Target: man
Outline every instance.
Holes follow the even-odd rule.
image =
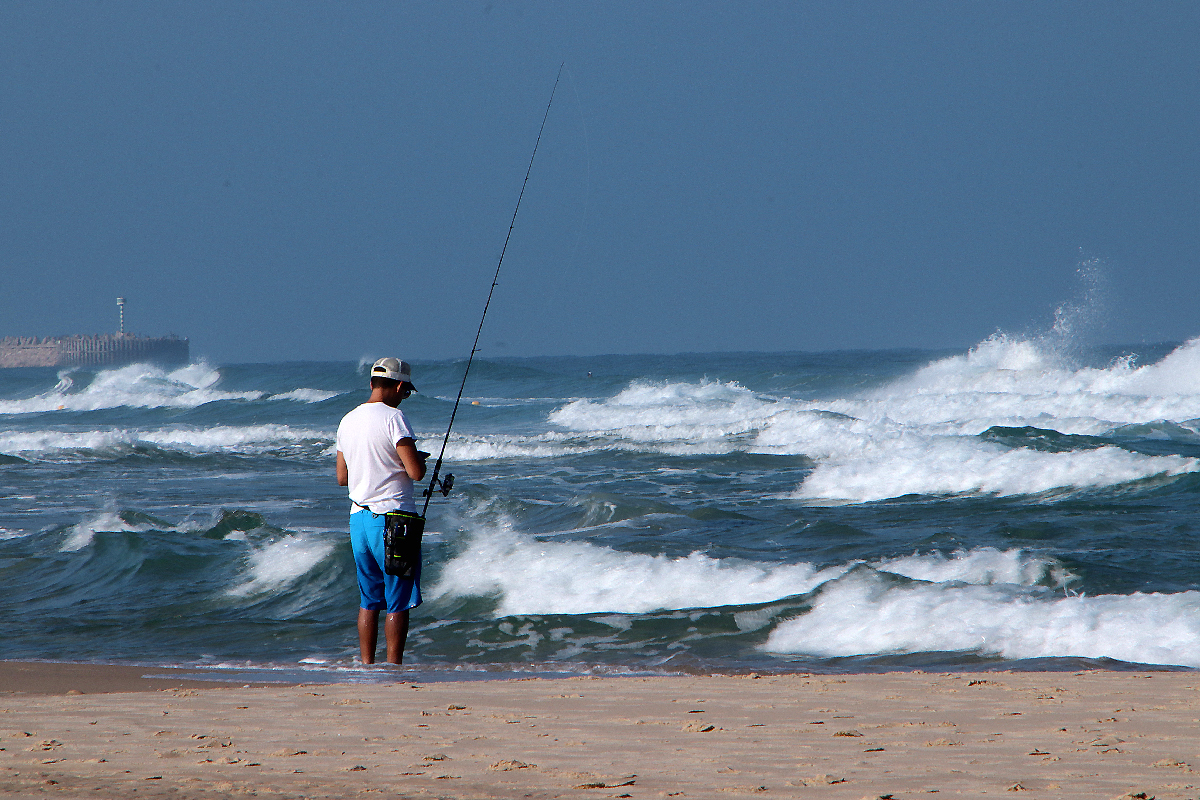
[[[347,486],[351,501],[350,532],[360,594],[358,626],[361,659],[364,664],[374,664],[378,635],[378,613],[386,608],[385,633],[388,662],[400,664],[408,630],[410,609],[421,603],[418,563],[411,580],[383,573],[385,512],[393,511],[416,512],[413,483],[425,477],[425,455],[417,450],[412,429],[398,405],[414,391],[409,363],[393,358],[381,358],[371,367],[371,397],[341,419],[336,436],[336,473],[339,486]]]

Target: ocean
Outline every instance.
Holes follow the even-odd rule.
[[[424,551],[424,604],[414,611],[404,673],[461,676],[815,671],[1200,668],[1200,339],[1178,344],[1079,349],[1052,338],[995,336],[966,351],[911,350],[476,359],[445,457],[456,489],[430,506]],[[340,417],[367,396],[364,363],[200,364],[169,370],[142,364],[110,369],[0,370],[0,658],[173,666],[214,675],[307,675],[313,680],[361,680],[390,672],[357,664],[357,594],[347,534],[348,500],[334,478],[333,434]],[[425,361],[411,359],[419,392],[402,405],[425,450],[438,451],[466,360]]]

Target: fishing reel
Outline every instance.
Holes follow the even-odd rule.
[[[440,492],[444,497],[448,496],[454,484],[454,475],[448,472],[444,477],[440,478],[434,477],[431,481],[431,485],[423,491],[423,497],[430,497],[433,491]]]

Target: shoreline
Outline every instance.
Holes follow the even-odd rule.
[[[0,659],[0,698],[7,694],[82,694],[156,691],[173,688],[262,688],[305,685],[384,686],[401,683],[463,683],[532,680],[562,680],[578,678],[622,680],[653,678],[783,678],[791,676],[834,678],[850,675],[864,676],[937,674],[942,675],[1035,674],[1056,675],[1089,673],[1102,674],[1193,674],[1200,680],[1200,669],[1171,665],[1137,665],[1118,662],[1112,667],[1056,661],[998,664],[991,668],[881,667],[875,669],[829,671],[796,669],[760,670],[747,669],[662,672],[643,670],[596,672],[552,668],[550,664],[524,669],[457,669],[440,665],[396,666],[381,662],[368,666],[308,669],[291,666],[165,666],[141,663],[122,664],[28,659]]]
[[[463,683],[532,680],[563,680],[577,678],[622,680],[652,678],[777,678],[795,676],[834,678],[848,675],[877,676],[893,674],[985,675],[992,674],[1036,674],[1055,675],[1089,673],[1104,674],[1193,674],[1200,680],[1200,669],[1182,666],[1118,664],[1112,668],[1064,663],[997,665],[991,669],[899,667],[852,671],[776,670],[741,669],[724,671],[666,672],[641,671],[592,673],[546,668],[461,671],[439,666],[395,666],[380,662],[372,666],[307,670],[293,667],[233,666],[162,666],[151,664],[123,664],[42,660],[0,659],[0,698],[7,694],[82,694],[156,691],[173,688],[263,688],[304,685],[389,685],[399,683]]]
[[[1200,675],[1195,671],[931,672],[825,675],[513,678],[469,681],[263,684],[237,687],[179,677],[189,670],[0,661],[0,795],[123,796],[194,798],[261,796],[328,798],[370,795],[447,798],[816,796],[849,800],[864,798],[1018,796],[1023,797],[1196,799],[1200,784]]]
[[[102,694],[160,691],[174,688],[185,689],[232,687],[232,682],[190,678],[198,670],[182,668],[53,661],[28,661],[0,660],[0,702],[9,694],[31,695]],[[249,681],[250,687],[263,687],[280,684],[275,682]]]

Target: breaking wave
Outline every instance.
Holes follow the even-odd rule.
[[[926,652],[966,652],[1012,659],[1055,657],[1110,658],[1125,662],[1200,667],[1200,592],[1086,596],[1060,596],[1047,589],[1032,592],[1024,586],[1008,584],[985,585],[930,583],[899,585],[874,575],[855,574],[824,588],[808,614],[781,622],[771,633],[763,647],[770,652],[828,657]]]
[[[445,566],[430,599],[491,597],[496,617],[615,614],[625,615],[776,604],[776,608],[738,610],[738,625],[745,633],[765,626],[770,630],[760,648],[766,652],[817,657],[865,656],[940,651],[1015,658],[1065,657],[1108,658],[1140,663],[1200,666],[1200,593],[1073,596],[1069,590],[1080,579],[1055,558],[1022,549],[978,548],[946,555],[933,553],[825,566],[715,559],[698,552],[679,557],[622,552],[588,542],[545,541],[505,529],[476,532],[466,547]]]
[[[119,368],[97,371],[85,385],[77,387],[76,380],[81,373],[77,370],[65,370],[59,373],[59,381],[52,389],[27,399],[0,399],[0,415],[30,414],[61,411],[77,412],[116,408],[194,408],[205,404],[224,401],[290,400],[308,403],[322,402],[338,394],[334,392],[301,388],[273,395],[261,390],[227,391],[217,388],[222,378],[219,370],[200,361],[171,371],[149,364],[133,364]]]
[[[155,452],[194,455],[222,454],[247,456],[256,455],[305,455],[332,454],[333,432],[290,427],[286,425],[268,424],[247,426],[177,427],[148,430],[117,429],[72,431],[47,430],[27,431],[0,431],[0,453],[15,455],[27,460],[102,460]]]
[[[1161,439],[1166,426],[1193,435],[1200,429],[1200,340],[1188,341],[1157,363],[1137,368],[1128,357],[1101,368],[1073,368],[1043,342],[1013,339],[998,334],[967,353],[933,362],[914,374],[855,397],[808,400],[759,394],[736,383],[635,383],[607,400],[576,400],[551,413],[548,420],[579,439],[658,452],[696,454],[736,451],[807,456],[817,462],[814,470],[792,494],[797,500],[865,502],[909,495],[978,494],[1008,496],[1115,486],[1200,471],[1200,460],[1180,455],[1148,455],[1124,449],[1125,441],[1073,451],[1045,452],[1011,447],[979,436],[990,428],[1033,426],[1055,433],[1136,438],[1139,425],[1147,437]]]

